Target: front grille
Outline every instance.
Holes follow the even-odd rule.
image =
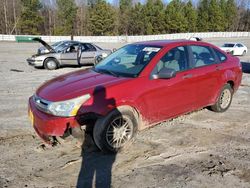
[[[35,104],[35,105],[37,108],[38,109],[42,111],[47,113],[49,112],[48,109],[48,105],[52,102],[43,99],[37,96],[38,95],[33,95],[33,100]]]

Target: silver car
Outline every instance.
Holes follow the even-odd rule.
[[[39,53],[34,55],[30,58],[27,59],[28,64],[33,66],[36,67],[43,67],[49,70],[53,70],[58,68],[64,65],[75,65],[94,64],[98,63],[100,60],[108,56],[113,51],[109,50],[105,50],[91,43],[84,43],[75,41],[71,41],[71,43],[65,43],[64,45],[60,45],[54,48],[53,48],[40,38],[35,38],[32,40],[40,42],[48,51],[49,52],[43,53]]]

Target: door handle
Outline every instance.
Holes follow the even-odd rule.
[[[187,74],[183,76],[183,79],[187,79],[192,77],[194,75],[190,74]]]
[[[222,70],[222,66],[218,65],[216,66],[216,70]]]

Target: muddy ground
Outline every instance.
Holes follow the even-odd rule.
[[[111,155],[103,154],[97,150],[90,140],[83,151],[73,142],[68,141],[55,147],[41,147],[42,142],[35,133],[27,117],[27,100],[41,83],[54,77],[80,68],[67,67],[53,71],[38,69],[28,66],[24,60],[37,50],[38,44],[32,44],[0,42],[0,187],[89,187],[100,187],[131,188],[140,187],[144,188],[155,187],[250,187],[250,56],[250,52],[245,56],[240,58],[243,63],[244,73],[241,87],[235,95],[230,109],[224,113],[215,113],[205,109],[183,116],[173,120],[164,122],[150,129],[144,130],[138,134],[136,140],[117,155]],[[250,38],[241,38],[237,39],[209,39],[215,44],[220,44],[224,41],[242,41],[250,47]],[[119,47],[124,44],[100,44],[101,46],[110,48]]]

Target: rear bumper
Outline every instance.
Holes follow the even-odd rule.
[[[34,128],[36,132],[42,139],[48,143],[50,142],[50,137],[53,136],[63,136],[65,132],[68,128],[73,128],[79,125],[75,117],[59,117],[48,114],[45,113],[38,110],[35,105],[31,97],[29,100],[28,110],[30,118],[32,118],[32,123]]]

